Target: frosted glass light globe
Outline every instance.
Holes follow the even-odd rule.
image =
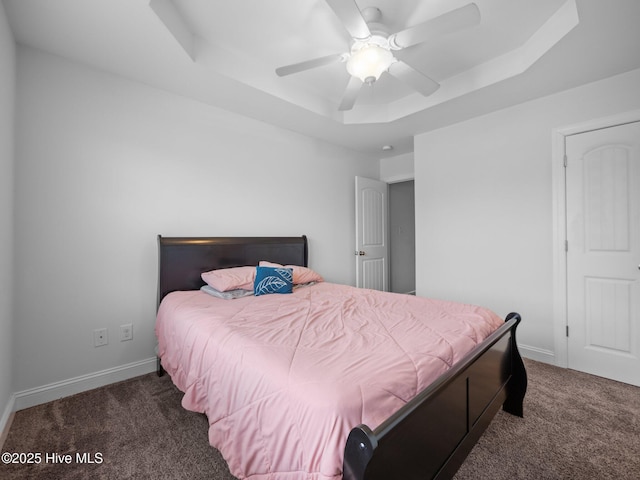
[[[347,71],[353,76],[357,77],[365,83],[371,84],[377,80],[384,71],[386,71],[395,59],[389,50],[375,44],[368,44],[352,53],[346,65]]]

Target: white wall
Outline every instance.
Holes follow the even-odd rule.
[[[16,67],[15,62],[15,46],[2,3],[0,1],[0,447],[2,432],[10,414],[13,389],[12,380],[13,350],[13,314],[12,307],[13,285],[13,179],[14,157],[13,141],[14,131],[14,107]]]
[[[405,154],[380,159],[380,172],[379,174],[380,180],[390,183],[411,180],[414,178],[414,155],[413,152]]]
[[[309,235],[310,264],[330,281],[353,284],[356,279],[352,251],[354,240],[354,176],[378,177],[378,163],[353,152],[92,69],[27,48],[19,47],[16,155],[16,302],[15,389],[20,391],[153,357],[157,263],[156,235],[176,236],[277,235]],[[95,348],[92,344],[92,330],[101,327],[109,328],[109,346]],[[117,337],[119,324],[134,323],[134,341],[120,343]]]
[[[521,312],[523,318],[518,340],[531,353],[553,362],[554,347],[553,330],[553,306],[551,134],[553,129],[640,108],[640,69],[631,72],[513,107],[415,137],[417,295],[438,297],[485,305],[504,315],[513,310]]]

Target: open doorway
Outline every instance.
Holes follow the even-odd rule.
[[[415,273],[416,269],[415,258],[415,197],[414,180],[389,183],[389,234],[390,256],[389,260],[390,278],[390,291],[396,293],[415,294],[416,286]]]

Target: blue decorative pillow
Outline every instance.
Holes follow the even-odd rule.
[[[256,275],[254,283],[254,292],[255,296],[267,294],[280,293],[286,294],[292,292],[293,284],[293,269],[289,268],[275,267],[267,267],[257,266]]]

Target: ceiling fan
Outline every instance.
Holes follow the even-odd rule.
[[[476,25],[480,22],[480,13],[476,3],[471,3],[399,32],[390,34],[381,22],[382,12],[377,7],[367,7],[361,11],[354,0],[325,0],[352,37],[352,44],[348,52],[329,55],[277,68],[275,73],[280,77],[327,65],[338,61],[346,63],[346,68],[351,76],[339,107],[341,111],[352,109],[363,84],[372,85],[385,71],[409,85],[424,96],[428,96],[435,92],[440,86],[437,82],[412,67],[397,57],[394,53],[406,48],[425,42],[432,38]]]

